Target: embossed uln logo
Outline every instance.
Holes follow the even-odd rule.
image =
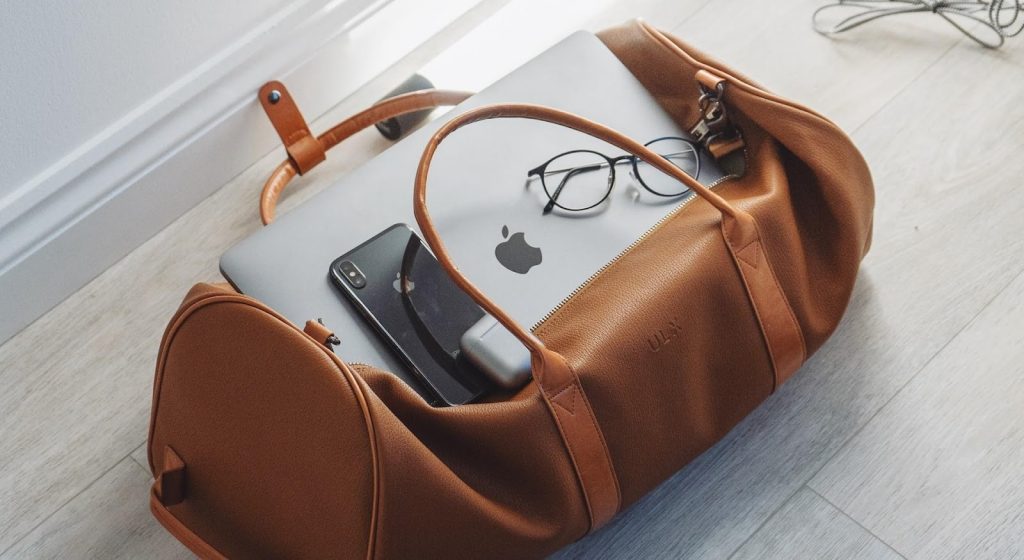
[[[658,352],[670,342],[681,334],[682,329],[677,319],[673,319],[668,322],[666,327],[658,329],[655,333],[647,338],[647,342],[649,347],[652,352]]]

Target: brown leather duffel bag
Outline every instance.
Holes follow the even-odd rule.
[[[678,123],[692,128],[716,156],[742,160],[744,172],[705,187],[640,144],[608,128],[562,111],[531,105],[485,106],[456,116],[434,134],[423,155],[415,182],[415,217],[426,241],[455,281],[531,349],[534,381],[514,395],[456,407],[433,408],[389,372],[345,362],[325,345],[326,332],[314,323],[300,329],[258,301],[223,286],[200,284],[190,291],[165,332],[157,365],[148,455],[156,478],[150,501],[155,516],[181,541],[202,557],[486,558],[543,556],[595,530],[717,441],[797,370],[834,330],[845,309],[872,231],[873,187],[866,163],[846,135],[828,120],[806,108],[776,96],[678,40],[637,21],[599,35]],[[634,154],[688,185],[695,194],[589,281],[532,332],[517,324],[457,271],[431,222],[426,203],[428,168],[436,146],[458,127],[491,117],[539,119],[575,128]],[[264,220],[272,218],[273,202],[289,179],[354,130],[390,114],[458,100],[458,96],[422,92],[379,106],[296,148],[267,184],[263,208]],[[684,322],[685,335],[672,336]],[[639,293],[634,278],[645,278]]]

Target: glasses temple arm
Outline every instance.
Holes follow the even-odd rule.
[[[560,195],[568,180],[575,175],[585,172],[595,170],[608,165],[606,164],[592,164],[592,165],[581,167],[570,168],[563,178],[560,181],[558,186],[554,192],[549,198],[549,202],[544,207],[542,214],[546,215],[552,211]]]

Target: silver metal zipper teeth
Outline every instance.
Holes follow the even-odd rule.
[[[561,309],[565,304],[589,285],[599,276],[647,238],[650,234],[666,222],[673,218],[698,196],[695,192],[691,192],[690,196],[686,197],[680,204],[669,213],[663,216],[619,253],[590,276],[581,284],[573,290],[530,328],[534,331]],[[711,190],[724,182],[738,177],[738,175],[732,174],[722,177],[705,187]]]

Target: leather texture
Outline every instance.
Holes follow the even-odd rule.
[[[160,503],[166,506],[179,504],[184,500],[186,479],[185,478],[185,464],[178,454],[169,446],[165,446],[163,453],[163,465],[160,473],[156,478],[154,488],[157,492]]]
[[[272,81],[264,85],[259,92],[259,99],[264,110],[285,147],[291,161],[299,174],[306,173],[325,159],[326,148],[312,135],[307,123],[286,87],[280,81]]]
[[[319,321],[308,320],[305,324],[303,331],[317,341],[326,346],[328,346],[331,340],[337,340],[333,332]]]
[[[191,290],[167,328],[158,359],[148,448],[155,479],[150,505],[159,521],[200,557],[540,558],[601,526],[720,439],[794,373],[836,328],[850,297],[861,260],[870,245],[874,194],[868,167],[847,136],[826,118],[774,94],[679,40],[637,21],[600,33],[600,37],[682,127],[697,121],[700,84],[724,82],[720,97],[743,136],[744,175],[703,186],[628,137],[572,114],[533,105],[486,106],[458,115],[441,127],[427,145],[413,187],[415,216],[427,243],[456,283],[515,334],[533,353],[534,380],[515,394],[493,395],[481,402],[450,408],[432,408],[395,376],[370,365],[348,364],[324,346],[318,327],[305,332],[259,302],[220,286],[201,284]],[[524,117],[557,123],[603,139],[638,156],[688,185],[697,194],[586,284],[532,332],[516,323],[457,271],[430,219],[426,190],[432,153],[446,136],[479,120]],[[270,180],[283,186],[298,170],[290,160]],[[363,121],[346,124],[337,141]]]

